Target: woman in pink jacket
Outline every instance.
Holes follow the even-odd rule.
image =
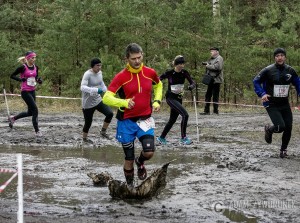
[[[41,132],[39,131],[38,122],[38,109],[36,103],[36,98],[35,91],[37,83],[42,84],[42,79],[38,75],[38,68],[35,64],[36,57],[36,53],[32,51],[28,51],[23,58],[22,56],[17,60],[23,64],[17,68],[11,75],[10,77],[15,80],[21,82],[21,95],[26,104],[27,104],[28,110],[24,112],[22,112],[15,116],[10,116],[9,121],[9,126],[12,128],[15,121],[21,118],[32,116],[32,123],[37,137],[41,137]]]

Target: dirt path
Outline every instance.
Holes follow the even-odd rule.
[[[35,141],[30,119],[18,120],[11,132],[7,126],[4,110],[1,112],[0,123],[0,168],[13,168],[16,164],[15,153],[23,153],[24,171],[24,209],[26,222],[192,222],[299,222],[300,178],[299,170],[300,162],[299,138],[300,128],[300,112],[294,112],[294,128],[289,150],[289,159],[279,159],[280,135],[275,135],[271,146],[264,142],[263,126],[268,123],[269,119],[264,112],[248,113],[221,113],[220,115],[198,116],[200,131],[200,141],[197,143],[195,116],[191,111],[188,130],[188,134],[195,142],[190,146],[179,145],[179,121],[173,128],[168,136],[169,146],[157,146],[155,157],[146,164],[149,173],[169,160],[176,159],[169,167],[166,187],[159,196],[147,201],[130,200],[126,201],[110,199],[107,187],[94,187],[86,173],[108,171],[114,178],[123,180],[122,168],[123,152],[116,140],[107,140],[99,137],[99,127],[103,117],[99,115],[95,116],[90,135],[95,145],[81,143],[81,134],[83,119],[81,114],[44,114],[40,115],[39,120],[44,136],[40,142]],[[0,222],[16,222],[17,210],[16,179],[0,195]],[[160,133],[168,118],[168,113],[154,114],[156,121],[156,134]],[[12,174],[0,173],[0,185],[7,180]],[[111,126],[110,132],[113,136],[116,123],[114,119]],[[141,146],[136,143],[137,153]]]

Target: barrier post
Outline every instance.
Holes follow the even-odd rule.
[[[17,189],[18,195],[18,221],[16,222],[20,223],[23,223],[23,172],[22,168],[23,164],[22,159],[22,154],[20,153],[18,154],[17,155],[17,162],[18,180],[18,185]]]
[[[196,123],[197,137],[197,141],[199,144],[199,130],[198,115],[197,106],[196,99],[195,95],[193,95],[193,99],[195,110]]]

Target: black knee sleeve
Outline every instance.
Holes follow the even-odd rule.
[[[105,117],[104,122],[109,123],[110,123],[113,117],[113,113],[112,112],[110,113]]]
[[[154,140],[154,136],[150,135],[145,135],[139,138],[139,139],[142,144],[143,151],[146,152],[153,152],[155,151]]]
[[[125,160],[133,160],[135,159],[134,150],[134,143],[132,142],[128,142],[130,143],[122,143],[123,150],[125,155]]]
[[[281,125],[276,125],[278,126],[274,126],[272,130],[272,132],[277,133],[281,133],[285,130],[285,126]]]

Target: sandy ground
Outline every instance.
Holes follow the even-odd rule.
[[[24,222],[170,222],[299,222],[300,216],[299,206],[300,194],[300,162],[299,140],[300,112],[294,111],[294,126],[292,138],[288,149],[289,157],[284,159],[279,158],[281,134],[274,135],[272,145],[264,143],[263,126],[271,121],[263,110],[238,113],[221,113],[220,115],[198,116],[199,142],[197,140],[197,128],[194,111],[190,110],[190,118],[187,135],[195,142],[189,146],[179,145],[180,131],[180,118],[167,137],[169,144],[165,146],[158,146],[154,158],[146,164],[149,173],[170,160],[177,159],[169,166],[166,186],[160,195],[149,200],[112,200],[106,187],[95,187],[86,173],[108,171],[114,178],[124,180],[122,171],[123,151],[115,139],[109,140],[101,138],[99,134],[103,116],[99,114],[95,115],[90,137],[95,144],[82,144],[81,137],[83,118],[81,114],[41,114],[39,120],[43,137],[37,142],[34,135],[30,119],[17,120],[11,132],[6,123],[6,112],[2,110],[0,122],[0,168],[16,168],[16,153],[23,153],[24,183]],[[16,187],[18,187],[16,178],[0,195],[0,222],[17,222],[18,201]],[[165,112],[154,114],[156,122],[156,134],[160,134],[168,118],[168,108],[164,108]],[[0,172],[0,186],[13,174]],[[116,122],[114,118],[109,131],[114,136]],[[136,154],[140,149],[140,144],[136,142]],[[136,179],[136,184],[141,183]]]

